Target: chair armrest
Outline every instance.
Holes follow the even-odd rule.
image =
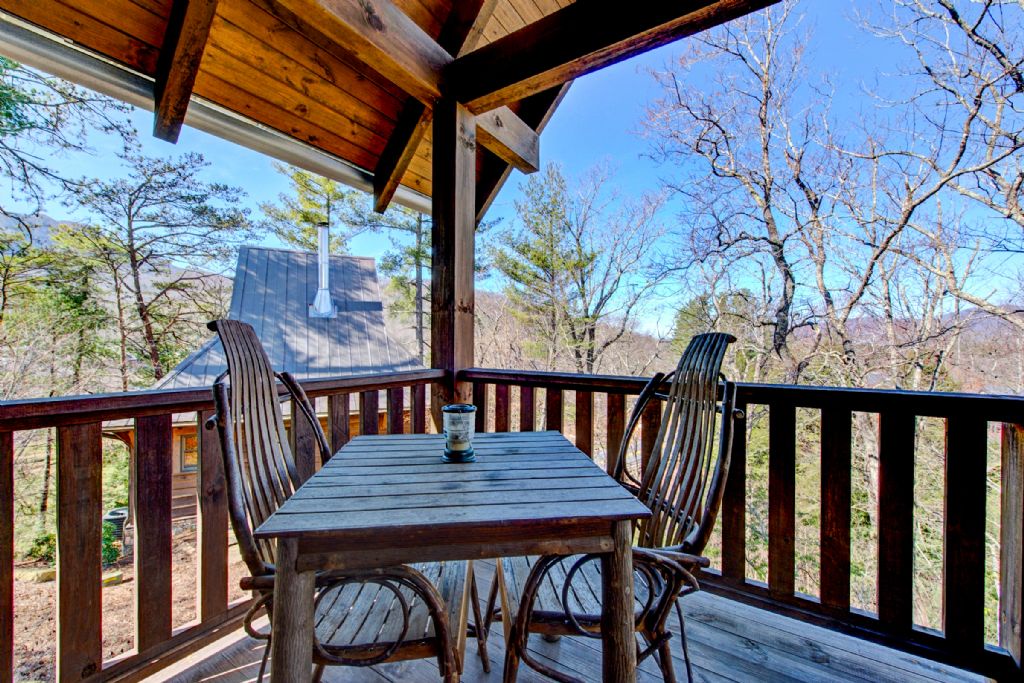
[[[685,565],[692,567],[708,568],[710,565],[710,559],[706,557],[690,554],[678,549],[678,546],[674,547],[658,548],[650,549],[656,553],[663,554]]]

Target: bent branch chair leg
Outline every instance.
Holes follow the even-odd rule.
[[[688,648],[683,611],[677,599],[675,606],[679,623],[680,639],[687,676],[688,683],[693,683],[693,676],[692,667],[688,652]],[[668,661],[671,662],[670,656]]]
[[[475,572],[471,584],[471,599],[474,621],[474,627],[476,638],[478,645],[478,654],[481,660],[482,666],[485,673],[490,673],[490,661],[487,649],[487,640],[489,635],[490,617],[489,613],[486,621],[481,617],[478,589]],[[492,592],[493,592],[497,582],[492,582]]]

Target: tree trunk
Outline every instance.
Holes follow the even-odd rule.
[[[135,308],[142,324],[144,339],[155,380],[161,380],[165,373],[160,360],[159,347],[155,334],[149,309],[145,301],[141,281],[141,266],[138,260],[138,256],[135,250],[133,240],[129,237],[129,256],[134,292]],[[128,233],[131,234],[131,227]]]
[[[423,264],[421,259],[423,240],[423,214],[417,214],[415,241],[416,247],[415,254],[415,331],[418,356],[421,362],[426,363],[424,329],[424,297]]]

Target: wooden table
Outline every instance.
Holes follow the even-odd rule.
[[[444,440],[440,435],[359,436],[351,441],[254,532],[257,538],[276,539],[278,549],[273,611],[272,681],[292,683],[310,678],[313,629],[314,571],[326,569],[361,569],[432,560],[466,560],[530,554],[603,553],[603,668],[605,681],[635,682],[636,657],[633,628],[632,521],[649,516],[650,511],[558,432],[479,434],[474,439],[476,463],[445,464],[440,461]]]

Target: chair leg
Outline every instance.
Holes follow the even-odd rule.
[[[514,644],[513,638],[517,637],[515,626],[512,626],[512,632],[507,640],[503,674],[503,683],[515,683],[520,662],[517,650]]]
[[[266,668],[271,648],[271,642],[268,637],[261,660],[261,662],[256,681],[258,683],[262,683]]]
[[[685,623],[682,609],[677,599],[675,606],[679,623],[680,633],[680,639],[687,675],[688,683],[693,683],[693,675],[691,662],[689,657],[687,639],[685,631]]]
[[[496,571],[492,581],[485,609],[486,619],[484,627],[485,633],[489,636],[490,627],[494,620],[497,609],[496,604],[498,595],[499,583],[499,579]]]
[[[312,683],[320,683],[325,670],[325,664],[317,664],[314,669],[312,679]]]
[[[676,679],[674,671],[674,666],[671,651],[670,640],[667,640],[659,646],[658,652],[658,656],[660,667],[663,677],[664,683],[676,683]]]
[[[478,645],[478,654],[481,660],[482,666],[485,673],[490,673],[490,661],[487,649],[487,640],[489,635],[490,613],[485,623],[481,615],[480,608],[478,590],[475,573],[473,574],[471,585],[471,598],[474,620],[474,627],[476,638]]]

